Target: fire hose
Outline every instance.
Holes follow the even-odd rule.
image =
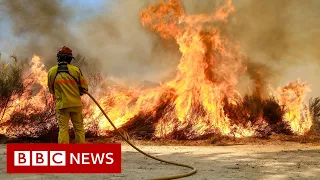
[[[142,154],[148,157],[161,162],[177,166],[185,167],[190,169],[193,171],[189,171],[191,172],[176,175],[163,177],[156,178],[156,180],[161,180],[176,179],[193,175],[194,174],[197,172],[196,168],[192,167],[192,166],[179,163],[165,160],[158,158],[147,153],[143,151],[130,142],[117,128],[113,123],[105,112],[100,105],[96,100],[89,92],[85,92],[95,103],[99,108],[104,115],[117,133],[131,146],[136,150]]]

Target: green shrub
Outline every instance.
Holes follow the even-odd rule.
[[[24,87],[22,73],[22,65],[17,61],[15,61],[15,62],[7,64],[4,63],[0,64],[0,93],[0,120],[2,120],[7,108],[14,99],[13,100],[14,94],[18,96],[22,94],[24,90]]]
[[[311,129],[310,129],[312,133],[319,134],[320,134],[320,97],[316,97],[318,98],[310,98],[309,101],[309,107],[313,124],[312,125]]]

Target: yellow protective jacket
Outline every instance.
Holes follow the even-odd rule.
[[[58,69],[58,65],[55,66],[51,68],[48,72],[48,84],[49,90],[51,94],[54,94],[56,103],[56,109],[60,109],[73,107],[77,107],[82,106],[81,95],[83,94],[83,90],[80,89],[83,89],[87,91],[88,91],[88,86],[87,82],[80,69],[77,67],[70,64],[63,64],[59,67],[59,71]],[[80,86],[81,88],[78,87]]]

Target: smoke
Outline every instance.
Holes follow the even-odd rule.
[[[316,0],[301,1],[297,0],[279,0],[263,1],[247,0],[245,1],[234,1],[237,11],[234,15],[234,18],[228,30],[238,38],[250,59],[259,62],[266,64],[270,67],[268,71],[264,68],[265,73],[261,73],[263,77],[268,78],[265,83],[269,83],[275,87],[285,84],[292,80],[299,78],[303,81],[309,82],[313,91],[309,94],[312,96],[319,96],[318,90],[320,89],[316,77],[320,75],[319,72],[320,54],[317,48],[320,44],[319,32],[320,24],[318,18],[320,14],[318,10],[320,6],[320,2]],[[310,63],[316,66],[310,68]]]
[[[152,34],[142,27],[139,16],[140,11],[149,5],[149,1],[133,0],[128,1],[124,0],[115,1],[109,8],[110,10],[100,15],[99,15],[78,24],[85,30],[82,32],[86,38],[81,38],[82,44],[86,44],[83,50],[86,54],[99,60],[107,73],[118,77],[122,77],[130,80],[134,82],[145,80],[159,81],[170,77],[174,72],[180,58],[178,47],[176,44],[168,43],[164,45],[162,40],[156,34]]]
[[[14,52],[19,56],[26,56],[30,57],[34,54],[40,55],[49,67],[55,63],[55,53],[60,46],[66,45],[73,49],[75,53],[79,53],[89,59],[108,75],[123,78],[133,82],[139,82],[143,80],[159,81],[167,79],[173,76],[180,57],[178,46],[170,41],[165,44],[156,34],[152,34],[143,28],[139,20],[139,12],[149,4],[155,2],[154,0],[123,0],[104,2],[99,9],[84,11],[83,7],[74,5],[70,6],[64,4],[62,0],[43,0],[39,1],[27,0],[0,0],[0,6],[1,22],[5,17],[10,23],[11,37],[0,36],[1,40],[0,47],[5,47],[8,43],[11,48],[6,50]],[[298,77],[312,84],[313,96],[320,89],[317,85],[319,70],[320,52],[318,48],[320,44],[320,22],[318,18],[320,14],[320,1],[316,0],[301,1],[297,0],[271,0],[267,1],[249,0],[233,0],[236,12],[232,14],[227,24],[221,26],[223,32],[232,40],[238,40],[243,50],[248,57],[247,63],[248,69],[246,77],[239,84],[247,84],[246,79],[250,79],[254,83],[258,81],[256,74],[259,71],[259,81],[264,88],[269,84],[275,87],[282,85]],[[222,0],[181,0],[187,13],[211,13]]]
[[[281,86],[297,78],[310,83],[312,91],[310,96],[319,96],[320,87],[317,78],[320,74],[320,52],[318,48],[320,44],[320,20],[319,22],[320,13],[319,9],[320,5],[320,1],[316,0],[301,1],[299,0],[270,0],[266,1],[250,0],[232,0],[236,10],[231,16],[228,23],[221,28],[228,37],[233,38],[239,42],[243,50],[248,57],[247,65],[248,69],[246,77],[242,80],[252,79],[254,83],[258,80],[253,78],[261,77],[260,81],[265,88],[269,83],[274,87]],[[223,2],[218,0],[205,0],[201,1],[183,0],[187,13],[208,13],[213,12],[217,4]],[[247,84],[246,81],[241,83]],[[259,72],[259,76],[255,72]]]
[[[16,46],[10,50],[16,53],[18,56],[22,54],[29,57],[35,54],[39,55],[45,62],[48,68],[56,63],[55,58],[56,51],[62,46],[66,45],[73,49],[75,54],[79,53],[93,64],[97,64],[101,71],[111,76],[120,77],[132,82],[137,82],[145,80],[149,80],[158,82],[173,76],[180,57],[177,44],[166,43],[167,47],[163,47],[163,42],[158,36],[148,32],[142,27],[139,18],[139,12],[149,4],[149,1],[134,0],[130,1],[121,0],[109,3],[105,2],[98,11],[100,13],[92,13],[85,17],[83,13],[90,13],[89,11],[85,11],[83,7],[74,5],[70,6],[63,4],[63,1],[55,0],[45,0],[41,1],[25,0],[16,1],[4,0],[1,5],[6,11],[13,35],[20,39]]]
[[[13,39],[16,46],[11,49],[10,50],[22,58],[29,57],[35,54],[39,55],[45,59],[56,60],[54,55],[61,44],[67,44],[71,42],[73,37],[71,35],[68,28],[68,25],[72,12],[62,7],[60,1],[56,0],[43,0],[39,1],[27,0],[18,0],[14,1],[8,0],[4,0],[1,4],[2,8],[6,14],[9,21],[11,29],[10,30],[14,37]]]
[[[269,84],[266,82],[270,81],[270,79],[274,73],[272,69],[268,66],[265,64],[264,64],[257,62],[251,61],[247,61],[247,73],[249,77],[252,81],[253,87],[254,85],[252,92],[257,96],[263,96],[268,94],[268,92],[266,91],[268,87],[265,85]],[[252,86],[251,84],[250,88]]]

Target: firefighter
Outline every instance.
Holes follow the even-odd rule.
[[[85,134],[83,122],[82,111],[82,104],[81,97],[84,93],[88,91],[88,85],[84,76],[79,68],[70,64],[72,59],[74,59],[71,49],[65,46],[58,50],[57,57],[58,64],[50,69],[48,73],[48,85],[50,93],[53,94],[55,100],[56,106],[56,113],[58,122],[59,130],[58,139],[58,143],[63,144],[69,143],[69,129],[68,127],[70,117],[71,119],[75,135],[75,143],[85,143]]]

